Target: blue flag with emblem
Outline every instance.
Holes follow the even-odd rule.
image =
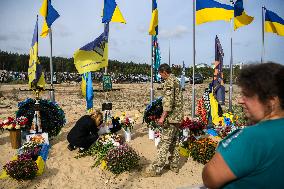
[[[105,25],[104,32],[97,38],[93,41],[87,44],[78,50],[74,53],[74,62],[75,66],[79,73],[79,74],[88,73],[86,72],[96,71],[108,65],[108,39],[109,23],[105,23]]]
[[[28,71],[29,87],[31,88],[35,88],[39,87],[44,88],[46,83],[45,82],[44,75],[42,71],[42,66],[39,61],[38,56],[38,16],[37,19],[34,30],[31,47],[30,51],[30,55]]]

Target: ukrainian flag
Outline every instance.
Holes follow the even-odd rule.
[[[234,5],[234,30],[238,29],[238,28],[243,26],[248,25],[253,21],[254,17],[248,16],[245,12],[243,6],[243,0],[237,0]]]
[[[44,17],[44,23],[42,29],[41,37],[46,37],[48,35],[49,31],[49,29],[54,21],[60,16],[56,10],[55,10],[51,4],[51,0],[43,0],[43,2],[42,6],[40,10],[40,14]]]
[[[158,13],[157,4],[156,0],[152,0],[152,15],[150,24],[149,29],[149,35],[158,35]]]
[[[234,9],[232,6],[224,4],[222,4],[213,0],[196,0],[196,22],[198,25],[201,24],[208,22],[217,21],[221,20],[228,21],[233,18],[234,14]]]
[[[265,32],[275,33],[280,36],[284,36],[284,20],[275,13],[266,9],[265,18]]]
[[[126,25],[126,22],[118,6],[115,1],[116,0],[104,0],[104,5],[103,14],[102,23],[115,22],[125,23]]]
[[[45,82],[44,75],[42,72],[42,66],[39,61],[38,58],[38,19],[37,19],[35,27],[33,36],[32,41],[30,52],[29,66],[28,71],[29,87],[31,88],[35,88],[39,87],[44,88],[45,86]]]
[[[79,73],[80,74],[81,74],[92,71],[96,71],[104,67],[108,67],[108,33],[109,27],[108,23],[105,23],[105,28],[103,33],[97,38],[93,41],[84,46],[78,50],[74,53],[74,62],[75,66]]]
[[[92,78],[92,74],[91,72],[87,72],[82,75],[82,84],[81,82],[82,95],[85,97],[87,105],[87,111],[92,111],[93,107],[93,97],[94,97],[93,93]]]

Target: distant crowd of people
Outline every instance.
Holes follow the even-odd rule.
[[[113,83],[135,83],[146,82],[150,81],[150,76],[145,75],[141,74],[129,74],[125,75],[120,73],[113,73],[111,72],[107,74],[109,74]],[[0,70],[0,83],[8,83],[14,81],[27,81],[28,79],[28,73],[26,72],[17,72],[4,70]],[[54,72],[53,82],[56,83],[77,82],[81,82],[82,79],[81,74],[77,73],[63,72]],[[92,76],[94,82],[95,81],[102,82],[103,78],[104,73],[100,72],[94,72]],[[47,82],[50,82],[50,72],[45,72],[45,78]]]

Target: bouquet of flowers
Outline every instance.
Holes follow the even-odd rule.
[[[111,172],[115,174],[119,174],[123,172],[128,171],[138,166],[139,165],[139,161],[140,159],[138,154],[130,147],[126,144],[123,144],[108,151],[108,153],[105,159],[107,165],[107,169],[111,171]]]
[[[134,123],[135,125],[135,120],[132,119],[128,117],[123,118],[125,119],[121,119],[121,127],[126,131],[132,131],[133,127]]]
[[[11,130],[15,130],[25,128],[26,124],[28,123],[28,119],[26,117],[22,116],[17,118],[16,119],[12,117],[9,117],[5,120],[1,122],[0,121],[0,126],[2,129]]]
[[[190,121],[189,117],[185,117],[187,118],[183,119],[180,125],[180,129],[188,129],[190,124],[191,124],[191,119]]]
[[[193,135],[198,136],[204,134],[203,130],[204,130],[206,126],[203,122],[198,119],[194,119],[190,120],[189,118],[185,118],[187,119],[183,120],[182,125],[181,123],[182,128],[188,128],[191,132]]]
[[[143,122],[146,122],[147,126],[151,128],[153,129],[151,130],[160,129],[160,127],[156,124],[156,120],[160,118],[162,114],[163,110],[162,101],[162,97],[159,97],[151,103],[147,105],[147,106],[144,112]]]
[[[193,159],[193,160],[203,164],[205,164],[212,158],[215,153],[215,150],[217,146],[217,142],[214,141],[210,138],[201,138],[199,139],[190,141],[189,147],[190,155]]]

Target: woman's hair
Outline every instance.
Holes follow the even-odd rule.
[[[169,75],[171,73],[171,69],[169,65],[165,63],[163,64],[161,64],[158,69],[158,72],[161,72],[166,71]]]
[[[260,63],[258,64],[251,64],[244,67],[240,72],[237,82],[238,85],[246,91],[246,95],[250,96],[257,95],[260,101],[264,104],[266,104],[268,100],[274,97],[278,97],[280,101],[281,108],[284,109],[284,94],[283,90],[284,86],[284,66],[280,64],[274,63]]]
[[[95,120],[98,119],[103,119],[103,115],[101,111],[99,110],[95,110],[91,113],[91,118],[92,116]]]

